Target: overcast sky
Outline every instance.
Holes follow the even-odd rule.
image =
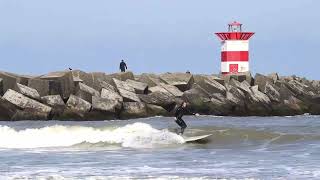
[[[121,59],[125,59],[130,69],[136,73],[147,72],[176,72],[188,70],[195,73],[218,73],[220,69],[220,43],[213,33],[227,30],[227,23],[236,20],[242,22],[244,30],[257,33],[250,40],[250,66],[253,73],[265,73],[278,72],[282,75],[289,75],[294,74],[314,79],[320,79],[320,19],[320,0],[267,0],[263,1],[253,0],[231,0],[225,1],[203,0],[196,1],[192,0],[52,0],[0,0],[0,70],[26,74],[41,74],[51,71],[63,70],[70,67],[87,71],[103,71],[109,73],[118,71],[118,64]]]

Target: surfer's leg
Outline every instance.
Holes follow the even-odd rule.
[[[179,119],[181,120],[181,134],[183,134],[185,129],[187,128],[187,126],[184,120],[183,119]]]
[[[183,119],[179,118],[175,121],[181,128],[181,130],[179,134],[183,134],[185,129],[186,129],[187,126]]]

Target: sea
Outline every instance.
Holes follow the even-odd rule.
[[[54,180],[75,179],[101,180],[108,179],[220,179],[245,180],[266,179],[320,179],[320,116],[303,115],[299,116],[277,117],[230,117],[208,116],[188,116],[184,117],[188,127],[182,137],[174,132],[177,127],[172,117],[157,117],[141,119],[104,121],[0,121],[0,179],[13,179],[17,180],[32,179]],[[197,135],[213,134],[208,138],[198,142],[186,143],[183,137],[199,136]]]

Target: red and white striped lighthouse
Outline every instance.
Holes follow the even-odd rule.
[[[238,22],[235,21],[229,24],[228,25],[228,32],[221,32],[215,33],[221,40],[222,47],[221,48],[221,73],[224,74],[233,74],[249,72],[249,38],[255,33],[251,32],[242,32],[242,24]]]

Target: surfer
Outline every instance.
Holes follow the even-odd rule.
[[[187,103],[185,101],[176,109],[175,114],[175,121],[181,128],[180,132],[178,132],[180,133],[176,132],[181,135],[185,132],[184,131],[187,127],[186,123],[185,122],[182,118],[185,113],[188,112],[194,115],[198,115],[199,114],[191,113],[187,108]]]

